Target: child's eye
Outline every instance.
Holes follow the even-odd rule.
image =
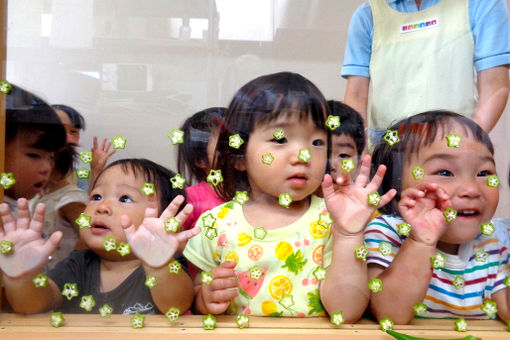
[[[436,175],[442,176],[446,176],[449,177],[453,176],[453,173],[451,171],[447,170],[440,170],[436,172]]]
[[[129,197],[130,196],[125,195],[124,195],[120,197],[119,201],[123,203],[130,203],[134,201]]]
[[[343,158],[341,159],[346,158],[352,158],[352,155],[345,153],[340,153],[338,156],[338,158]]]
[[[99,195],[97,194],[95,194],[91,196],[91,200],[94,201],[99,201],[103,198]]]
[[[315,139],[314,141],[313,139],[312,145],[315,146],[321,146],[325,145],[325,144],[324,140],[320,139]]]
[[[477,176],[480,177],[485,177],[489,176],[493,174],[492,171],[488,170],[484,170],[479,172],[478,172]]]
[[[27,155],[28,157],[33,159],[37,159],[41,158],[41,155],[40,154],[32,153],[27,153]]]
[[[273,139],[272,141],[276,143],[281,144],[287,143],[287,139],[286,138],[283,138],[279,139]]]

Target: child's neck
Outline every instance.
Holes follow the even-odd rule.
[[[450,244],[439,241],[438,242],[436,248],[439,250],[444,251],[442,252],[449,254],[456,255],[458,254],[459,246],[458,244]]]
[[[311,196],[308,197],[300,201],[295,201],[287,208],[280,205],[277,198],[267,195],[261,195],[260,197],[252,198],[246,203],[243,206],[243,212],[245,217],[249,224],[255,227],[263,226],[266,229],[276,229],[284,227],[296,221],[304,215],[310,206]]]
[[[100,258],[100,291],[103,293],[111,291],[118,287],[125,280],[141,265],[141,260],[135,259],[124,261],[114,261]]]

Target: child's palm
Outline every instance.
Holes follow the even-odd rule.
[[[164,221],[169,218],[174,216],[182,224],[187,218],[191,212],[191,206],[187,205],[183,210],[176,215],[177,211],[183,200],[182,196],[177,196],[163,212],[159,218],[157,217],[157,209],[154,203],[154,198],[149,199],[149,205],[145,212],[145,217],[141,225],[137,228],[130,222],[128,216],[123,216],[122,222],[128,242],[136,256],[149,266],[157,268],[166,264],[174,255],[182,242],[186,242],[190,238],[196,235],[200,231],[199,227],[176,233],[165,231]]]
[[[31,221],[27,202],[23,199],[18,204],[18,219],[15,219],[6,204],[1,206],[0,210],[3,226],[0,230],[0,240],[4,240],[12,242],[13,248],[12,252],[4,255],[0,254],[0,267],[7,276],[14,278],[19,277],[45,265],[48,261],[48,256],[54,253],[63,235],[59,232],[54,233],[46,242],[42,237],[41,233],[44,220],[44,205],[38,205]]]
[[[430,245],[435,245],[445,230],[446,226],[446,221],[442,211],[448,207],[449,203],[447,194],[435,184],[427,183],[421,183],[415,188],[410,188],[403,191],[399,205],[399,210],[402,217],[405,221],[411,225],[411,237],[417,241]]]
[[[368,222],[370,217],[377,208],[377,206],[368,204],[368,196],[378,190],[385,172],[385,167],[380,167],[373,179],[369,182],[370,163],[371,161],[369,155],[363,159],[359,175],[352,184],[349,177],[345,175],[341,175],[338,189],[335,192],[331,178],[327,175],[323,183],[323,188],[324,198],[328,209],[336,223],[342,229],[344,233],[353,234],[360,233]],[[395,195],[395,191],[391,190],[382,196],[378,206],[386,205]]]

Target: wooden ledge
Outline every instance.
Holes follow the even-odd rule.
[[[331,324],[328,318],[323,317],[307,318],[250,317],[250,328],[244,329],[237,328],[234,316],[219,316],[215,330],[207,331],[203,329],[202,320],[203,316],[193,315],[181,316],[178,321],[171,323],[163,315],[147,315],[145,322],[145,327],[141,329],[133,329],[130,324],[130,315],[114,315],[108,319],[101,319],[98,315],[78,314],[70,314],[64,315],[66,322],[63,327],[55,328],[49,325],[49,314],[25,315],[2,313],[0,317],[0,339],[88,339],[139,339],[143,337],[147,340],[166,339],[170,338],[221,340],[235,338],[236,340],[243,339],[271,340],[300,339],[326,340],[333,339],[394,339],[379,330],[379,324],[365,318],[355,325],[344,325],[338,328]],[[506,329],[506,325],[500,321],[490,321],[472,320],[468,321],[469,333],[459,333],[454,330],[454,320],[416,320],[410,325],[396,326],[394,330],[415,336],[430,338],[461,338],[468,334],[484,339],[510,339],[510,334]]]

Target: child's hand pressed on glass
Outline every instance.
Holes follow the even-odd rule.
[[[145,211],[145,215],[141,225],[136,227],[127,215],[121,216],[121,224],[123,228],[128,242],[135,255],[143,262],[150,267],[157,268],[164,266],[172,259],[182,242],[183,243],[200,232],[200,227],[195,227],[192,229],[174,233],[165,231],[164,221],[171,217],[175,217],[182,225],[191,213],[193,209],[192,204],[187,204],[178,214],[177,212],[185,198],[181,195],[176,196],[162,213],[160,217],[157,217],[158,210],[155,195],[148,196],[148,205]]]
[[[91,171],[97,175],[105,166],[108,160],[112,155],[116,153],[116,150],[109,151],[112,143],[105,138],[103,140],[100,148],[98,145],[98,140],[95,135],[93,138],[93,146],[91,150],[93,155],[92,160],[90,165]]]
[[[403,191],[398,205],[400,213],[405,222],[409,223],[411,227],[410,237],[414,240],[428,245],[435,246],[437,242],[444,232],[447,224],[443,213],[451,204],[448,194],[435,183],[425,182],[420,182],[414,187],[408,188]]]
[[[377,191],[382,182],[386,169],[384,165],[380,165],[375,175],[370,181],[370,173],[371,157],[367,155],[363,157],[359,175],[353,184],[349,175],[343,172],[335,179],[338,187],[335,191],[332,179],[330,175],[325,175],[322,185],[323,194],[328,210],[336,225],[335,230],[345,235],[353,235],[362,232],[370,217],[377,208],[386,204],[395,196],[396,190],[392,189],[383,195],[378,206],[368,205],[368,195]]]
[[[0,240],[6,240],[12,242],[13,246],[12,252],[5,254],[0,254],[0,267],[4,274],[11,278],[18,278],[30,273],[35,270],[41,270],[44,265],[48,262],[48,257],[56,251],[62,237],[62,233],[58,231],[52,234],[47,241],[43,239],[42,234],[45,212],[45,204],[39,203],[36,208],[33,216],[31,220],[27,199],[21,198],[17,202],[18,210],[18,215],[17,220],[12,214],[7,204],[0,204],[0,213],[3,225],[0,229]]]
[[[238,287],[239,283],[234,269],[237,264],[232,261],[227,261],[222,263],[211,271],[211,274],[214,278],[212,282],[208,285],[204,283],[201,284],[201,293],[204,305],[209,313],[214,314],[220,314],[224,312],[228,309],[231,300],[239,295]]]

